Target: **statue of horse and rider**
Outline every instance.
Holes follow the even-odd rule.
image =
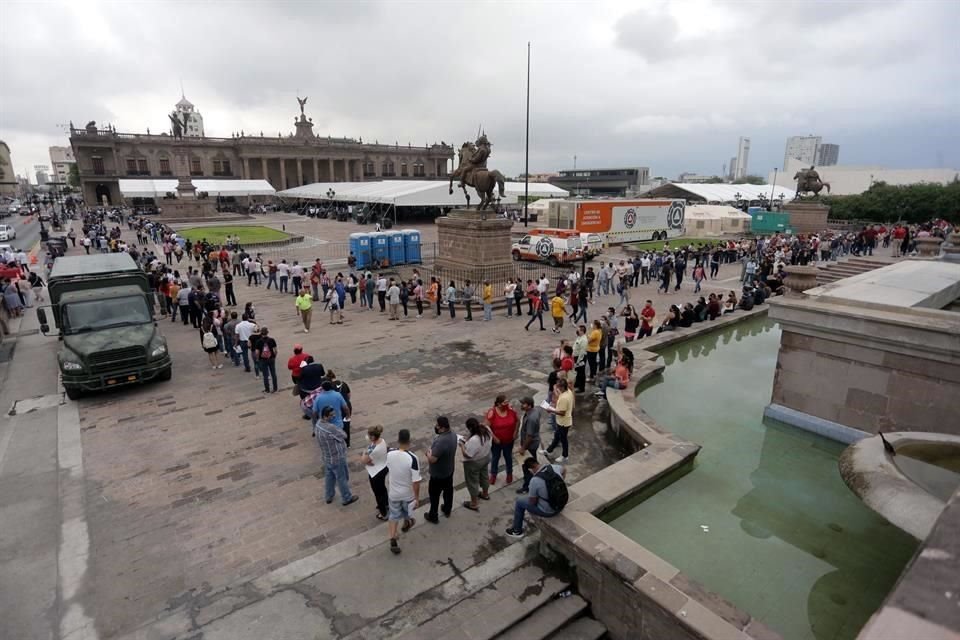
[[[797,182],[797,188],[795,198],[800,199],[804,193],[812,193],[814,197],[818,196],[822,189],[826,188],[828,195],[830,192],[830,184],[821,180],[817,171],[812,166],[808,169],[802,169],[795,174],[794,178]]]
[[[453,194],[453,184],[454,178],[460,177],[459,187],[464,191],[468,208],[470,203],[470,197],[466,187],[471,186],[475,188],[480,198],[477,209],[483,210],[491,206],[494,200],[494,188],[499,187],[499,197],[503,198],[505,194],[505,177],[497,170],[491,170],[487,168],[487,159],[491,153],[491,144],[484,133],[474,142],[465,142],[458,153],[459,159],[459,164],[455,171],[451,173],[450,180],[449,193]]]

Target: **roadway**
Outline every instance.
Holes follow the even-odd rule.
[[[33,248],[40,239],[40,225],[39,218],[36,214],[29,216],[22,216],[15,214],[4,218],[0,222],[1,223],[13,226],[16,232],[16,238],[8,241],[0,241],[0,243],[9,244],[13,247],[18,249],[22,249],[28,252]],[[45,223],[47,229],[53,231],[49,223]],[[62,235],[59,231],[55,235]]]

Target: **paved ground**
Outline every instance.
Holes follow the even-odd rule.
[[[278,394],[263,394],[261,382],[231,366],[211,372],[194,329],[161,321],[175,362],[173,380],[86,398],[77,403],[82,437],[85,514],[90,546],[76,591],[83,615],[93,620],[91,637],[108,638],[129,634],[153,620],[181,616],[176,634],[187,634],[226,614],[225,593],[242,603],[259,602],[268,594],[250,581],[298,566],[370,530],[378,543],[386,539],[376,519],[365,473],[356,461],[351,467],[351,487],[362,499],[350,507],[323,504],[322,464],[285,381]],[[523,332],[520,320],[497,317],[490,323],[428,318],[390,323],[384,314],[347,307],[345,325],[329,326],[318,313],[312,333],[304,336],[294,312],[292,296],[238,284],[239,302],[254,301],[260,323],[270,327],[284,361],[297,341],[352,386],[355,409],[353,457],[358,454],[363,431],[369,424],[382,423],[391,442],[400,428],[412,429],[416,450],[422,452],[431,440],[434,415],[447,414],[458,431],[467,417],[484,412],[499,392],[513,398],[544,391],[549,354],[558,338],[549,332]],[[485,521],[460,529],[456,541],[425,526],[418,534],[438,557],[433,564],[402,556],[405,570],[435,572],[445,558],[503,546],[492,536],[505,527],[511,489],[499,501],[484,505]],[[593,401],[586,397],[579,403],[570,468],[573,479],[605,465],[614,456],[591,426]],[[341,606],[339,601],[321,608],[337,637],[357,630],[390,610],[387,602]],[[2,391],[22,398],[55,389],[54,341],[36,336],[29,339],[46,349],[38,365],[23,363],[21,371],[31,388]],[[355,231],[356,224],[302,220],[287,221],[287,229],[299,224],[326,240]],[[360,600],[378,561],[360,577],[347,565],[329,575]],[[34,533],[25,529],[1,549],[14,554]],[[692,298],[692,283],[684,295],[663,296],[657,307]],[[309,249],[290,249],[290,259],[312,260]],[[0,592],[5,605],[33,599],[24,594],[19,598]],[[634,291],[634,301],[653,295],[651,285]],[[737,276],[740,266],[723,268],[721,278]],[[324,603],[317,584],[308,600]],[[476,566],[486,559],[483,552],[466,564]],[[460,572],[463,562],[451,560],[449,568]],[[36,596],[34,609],[41,613],[43,598]],[[726,290],[733,283],[720,281],[716,288]],[[598,310],[614,299],[598,301]],[[23,624],[41,624],[41,617]]]

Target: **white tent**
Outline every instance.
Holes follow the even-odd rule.
[[[685,219],[686,235],[694,237],[705,237],[718,236],[725,233],[736,234],[749,230],[749,223],[751,216],[736,208],[724,205],[712,205],[694,204],[686,208]]]
[[[278,196],[286,198],[391,204],[398,207],[423,206],[440,206],[445,207],[466,206],[467,202],[462,191],[455,182],[453,192],[449,194],[449,181],[425,181],[385,180],[370,182],[325,182],[315,183],[278,192]],[[507,192],[500,204],[516,204],[516,196]],[[473,189],[468,187],[471,205],[476,205],[480,198]]]
[[[676,198],[684,198],[691,202],[699,201],[718,204],[735,202],[738,200],[755,201],[761,200],[761,196],[769,200],[772,194],[775,200],[783,193],[786,199],[792,196],[792,191],[781,186],[774,187],[770,184],[761,185],[741,184],[668,183],[650,190],[646,193],[644,197],[657,198],[665,197]]]
[[[529,197],[546,198],[565,198],[569,196],[569,192],[561,188],[548,183],[536,182],[530,182],[529,187],[527,192]],[[505,182],[505,194],[519,197],[524,197],[525,191],[525,186],[523,182]]]
[[[197,179],[192,181],[198,193],[205,192],[212,196],[268,196],[276,193],[272,186],[265,180]],[[176,192],[178,179],[119,179],[119,188],[124,198],[161,198],[168,192]]]

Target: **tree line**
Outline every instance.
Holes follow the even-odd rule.
[[[891,223],[899,221],[907,223],[923,223],[935,218],[942,218],[954,223],[960,222],[960,180],[955,176],[953,181],[945,185],[934,183],[921,183],[909,185],[890,185],[884,182],[876,182],[866,191],[860,195],[830,196],[823,197],[822,201],[831,207],[830,219],[867,220],[877,222]]]

